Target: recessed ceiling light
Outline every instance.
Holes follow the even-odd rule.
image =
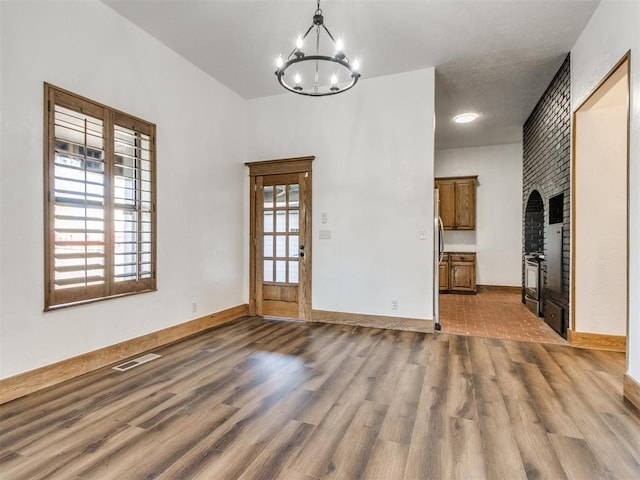
[[[464,113],[454,117],[454,122],[457,123],[462,124],[469,123],[477,119],[478,115],[475,113]]]

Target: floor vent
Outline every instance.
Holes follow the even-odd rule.
[[[122,371],[126,371],[148,362],[156,359],[162,356],[157,354],[151,353],[148,354],[144,355],[135,359],[131,360],[117,366],[113,367],[114,370]]]

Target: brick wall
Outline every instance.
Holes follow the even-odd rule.
[[[531,192],[537,190],[542,197],[544,221],[544,252],[546,253],[546,244],[549,215],[549,199],[560,193],[564,193],[563,218],[562,296],[553,299],[567,310],[569,298],[569,274],[570,246],[569,242],[570,226],[570,156],[571,134],[570,89],[570,56],[568,55],[524,125],[523,130],[523,214],[523,254],[528,252],[527,247],[531,247],[527,239],[527,233],[531,234],[531,225],[528,232],[526,225],[527,217],[527,205]],[[546,287],[546,269],[544,268],[544,283]]]

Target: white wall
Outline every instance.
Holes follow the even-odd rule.
[[[582,109],[576,115],[574,126],[576,130],[574,179],[575,219],[574,225],[576,238],[574,259],[575,281],[575,331],[619,335],[626,335],[627,260],[627,109],[625,105],[608,106],[600,109],[596,104],[594,109]],[[626,92],[627,76],[618,81]],[[607,101],[606,95],[601,101]],[[602,195],[593,195],[600,191]]]
[[[478,175],[476,205],[476,231],[445,231],[445,250],[454,252],[467,251],[477,251],[477,284],[486,285],[521,286],[522,264],[522,143],[513,144],[466,148],[437,150],[435,154],[435,177]]]
[[[629,243],[630,247],[629,258],[629,319],[627,343],[628,347],[628,372],[635,380],[640,382],[640,251],[637,247],[640,243],[640,60],[640,30],[637,23],[640,18],[640,2],[629,1],[621,2],[605,0],[601,2],[571,52],[571,82],[572,104],[574,111],[630,48],[632,52],[631,67],[629,166]]]
[[[0,360],[2,378],[246,302],[247,288],[241,268],[246,256],[244,229],[245,210],[241,197],[246,180],[245,166],[246,102],[97,0],[77,2],[1,2],[1,100],[0,215],[2,238],[0,257],[2,356]],[[158,176],[158,292],[43,313],[44,294],[43,261],[43,82],[46,81],[157,124]],[[198,302],[198,311],[192,312],[192,302]]]
[[[428,319],[432,318],[433,179],[434,135],[434,69],[427,69],[408,73],[362,80],[357,87],[347,93],[321,100],[286,94],[249,101],[248,157],[251,161],[309,155],[317,156],[313,164],[313,290],[312,305],[314,309]],[[319,229],[331,231],[331,240],[319,240]],[[398,299],[398,311],[391,311],[391,299]],[[321,224],[321,212],[327,212],[327,224]],[[420,232],[425,232],[425,239],[420,241]]]

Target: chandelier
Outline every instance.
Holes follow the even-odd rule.
[[[281,55],[276,62],[277,68],[275,72],[279,83],[286,89],[297,94],[309,96],[323,96],[332,95],[346,91],[353,87],[360,77],[358,58],[351,63],[343,51],[343,44],[340,39],[336,40],[326,26],[320,5],[320,0],[318,0],[312,23],[304,35],[298,37],[295,47],[285,61]],[[315,47],[315,52],[307,55],[303,50],[305,43],[311,48]],[[332,53],[329,55],[321,54],[321,51]],[[315,28],[315,40],[313,34],[309,35]],[[325,35],[321,35],[324,31]]]

